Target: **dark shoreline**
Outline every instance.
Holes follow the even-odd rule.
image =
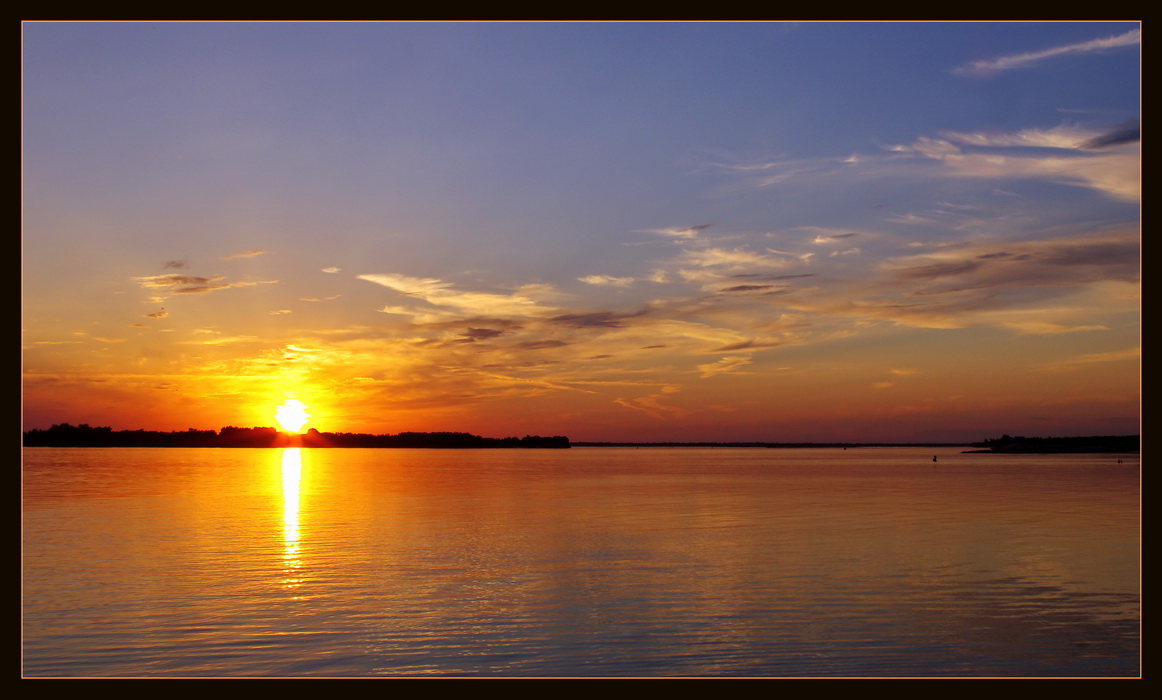
[[[164,432],[137,430],[114,431],[108,427],[75,426],[60,423],[47,430],[33,430],[23,433],[23,447],[136,447],[279,448],[294,447],[317,448],[402,448],[469,449],[517,448],[532,449],[566,449],[571,446],[568,438],[563,436],[536,436],[488,438],[470,434],[450,432],[420,433],[411,432],[377,435],[358,433],[324,433],[313,429],[301,434],[287,433],[265,427],[248,428],[226,427],[219,431],[190,429],[182,432]]]
[[[1035,454],[1098,454],[1121,453],[1140,453],[1141,444],[1140,435],[1114,436],[1060,437],[1013,437],[1005,435],[1000,438],[974,443],[970,446],[980,449],[966,451],[966,453]]]
[[[973,443],[829,443],[818,442],[798,443],[764,442],[612,442],[579,441],[570,443],[575,447],[689,447],[712,448],[754,448],[801,449],[834,448],[838,449],[880,447],[920,447],[943,448],[968,447]]]
[[[897,443],[856,442],[728,442],[697,441],[685,442],[571,441],[565,436],[536,436],[488,438],[462,432],[404,433],[395,434],[331,433],[313,429],[301,434],[283,432],[267,427],[241,428],[229,426],[218,431],[193,429],[169,432],[134,430],[113,431],[110,427],[75,426],[65,423],[43,430],[34,429],[23,433],[23,447],[219,447],[393,448],[468,449],[512,448],[557,449],[576,447],[830,449],[892,447],[919,447],[937,449],[965,448],[963,454],[1083,454],[1140,453],[1140,435],[1038,438],[1004,436],[979,442],[919,442]]]

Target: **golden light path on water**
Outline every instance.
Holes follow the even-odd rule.
[[[300,553],[300,535],[299,518],[300,508],[301,458],[300,448],[286,448],[282,451],[281,464],[283,503],[284,578],[283,583],[285,588],[298,588],[302,581],[298,574],[302,564]]]

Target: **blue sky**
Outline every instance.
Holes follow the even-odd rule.
[[[113,416],[130,428],[150,420],[253,423],[279,394],[313,398],[316,414],[353,430],[456,429],[484,432],[522,424],[592,440],[634,435],[754,438],[882,435],[889,415],[896,440],[977,432],[1126,432],[1137,425],[1140,47],[1137,23],[46,23],[23,26],[25,422],[30,425]],[[786,395],[832,397],[799,412]],[[932,395],[963,397],[954,409],[931,404]],[[133,412],[145,402],[163,407],[147,417]]]

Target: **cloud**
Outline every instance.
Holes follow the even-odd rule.
[[[714,224],[703,224],[684,228],[646,229],[641,231],[651,233],[670,238],[688,240],[693,239],[702,231],[712,226]]]
[[[811,161],[772,160],[751,162],[725,163],[713,163],[712,167],[739,178],[735,183],[719,189],[714,193],[723,197],[778,186],[795,179],[807,176],[832,174],[837,170],[846,170],[859,165],[861,159],[854,155],[839,159],[828,158]]]
[[[486,292],[468,292],[455,290],[451,284],[435,278],[418,278],[395,274],[363,274],[356,278],[392,289],[406,296],[415,297],[433,305],[451,310],[476,314],[493,314],[508,316],[539,315],[550,311],[549,307],[542,306],[535,297],[552,294],[551,288],[545,285],[525,285],[512,294],[501,294]],[[399,307],[391,307],[397,314]]]
[[[728,344],[714,349],[713,352],[719,352],[752,351],[765,348],[777,347],[785,343],[778,341],[761,341],[754,339],[749,340]]]
[[[169,313],[163,310],[161,311],[143,315],[144,317],[149,318],[159,319],[168,317]]]
[[[974,61],[951,70],[955,74],[976,77],[990,76],[1003,71],[1027,68],[1049,59],[1065,56],[1099,52],[1119,48],[1140,45],[1141,33],[1139,29],[1133,29],[1122,34],[1052,48],[1043,50]]]
[[[785,290],[785,288],[778,285],[766,284],[762,284],[756,285],[752,284],[734,285],[736,286],[722,288],[717,291],[720,293],[745,293],[772,290]]]
[[[1140,140],[1140,124],[1139,120],[1134,121],[1114,128],[1101,135],[1094,137],[1082,144],[1082,148],[1093,149],[1104,148],[1123,144],[1136,142]]]
[[[679,259],[681,263],[704,268],[721,267],[733,269],[753,267],[774,268],[784,268],[792,265],[788,261],[768,257],[762,254],[742,249],[727,250],[720,248],[707,248],[702,250],[685,251]]]
[[[966,274],[975,271],[983,264],[974,260],[958,260],[950,262],[939,262],[928,265],[922,265],[903,268],[897,270],[897,274],[904,277],[920,279],[935,279]]]
[[[170,261],[166,261],[163,265],[163,269],[184,269],[187,267],[187,263],[185,261],[177,260],[172,260]]]
[[[1010,243],[1000,252],[989,246],[977,246],[902,258],[892,272],[897,278],[950,284],[953,291],[974,286],[994,287],[1069,286],[1079,283],[1103,280],[1136,281],[1138,276],[1139,246],[1137,239],[1126,234],[1109,234],[1104,237],[1099,236]],[[939,293],[937,287],[911,290],[913,294]]]
[[[736,357],[725,357],[714,363],[699,365],[696,368],[701,372],[700,377],[704,379],[716,376],[722,374],[737,374],[740,368],[753,363],[749,357]]]
[[[229,260],[243,258],[253,257],[265,254],[269,251],[258,249],[253,249],[255,250],[246,251],[223,256],[222,257],[223,260]]]
[[[216,282],[225,278],[220,276],[216,277],[198,277],[175,274],[160,275],[131,278],[147,288],[165,288],[170,289],[184,286],[193,287],[202,287],[213,286]]]
[[[200,277],[176,274],[136,277],[130,278],[145,289],[165,291],[165,294],[153,297],[154,302],[162,300],[168,295],[191,294],[203,294],[232,288],[254,286],[260,284],[276,284],[276,281],[253,281],[221,282],[226,278],[221,276],[211,277]]]
[[[576,279],[587,284],[598,286],[610,286],[627,288],[633,285],[634,281],[634,277],[615,277],[607,275],[590,275]]]
[[[1077,322],[1082,313],[1105,313],[1116,304],[1131,303],[1114,300],[1111,285],[1137,285],[1140,247],[1136,232],[1125,231],[1070,238],[1016,242],[963,246],[895,258],[880,266],[884,276],[858,292],[844,289],[845,300],[838,297],[838,291],[819,300],[797,301],[803,310],[889,319],[905,325],[938,328],[954,328],[972,325],[992,325],[1028,333],[1067,332],[1071,330],[1096,330],[1096,324]],[[1071,296],[1081,303],[1087,293],[1093,295],[1092,306],[1054,310],[1044,305],[1052,299]],[[1015,319],[1015,311],[1026,315]]]
[[[1141,194],[1140,160],[1138,148],[1130,147],[1094,152],[1089,144],[1101,140],[1102,132],[1064,127],[1050,130],[1031,130],[1010,134],[969,134],[946,131],[944,140],[922,136],[911,145],[912,152],[943,163],[954,176],[981,178],[1030,178],[1095,189],[1121,201],[1138,202]],[[962,150],[958,145],[994,148],[1035,146],[1067,152],[1063,153],[1033,154]]]
[[[334,274],[340,272],[342,268],[332,266],[331,267],[324,268],[320,270],[325,273]]]
[[[665,397],[664,393],[650,395],[633,399],[618,398],[613,401],[617,404],[635,410],[644,412],[651,417],[659,420],[684,418],[692,413],[689,409],[662,404],[661,399]]]
[[[217,331],[209,329],[196,329],[194,332],[200,335],[208,335],[212,337],[198,340],[180,341],[185,344],[189,344],[219,346],[231,344],[251,342],[259,340],[258,336],[226,336]]]
[[[1026,129],[1011,133],[997,132],[969,132],[941,131],[940,135],[949,141],[971,146],[986,147],[1034,147],[1068,149],[1079,149],[1085,147],[1086,143],[1095,137],[1093,130],[1067,125],[1061,125],[1053,128],[1043,129]]]
[[[810,259],[816,255],[814,252],[800,253],[779,250],[771,248],[766,248],[765,251],[773,254],[796,258],[801,262],[806,263],[810,261]]]
[[[474,328],[470,327],[463,333],[463,337],[460,342],[474,342],[486,340],[498,337],[505,334],[506,331],[497,329],[485,328]]]
[[[1076,325],[1056,323],[1038,319],[1026,319],[999,323],[999,325],[1024,335],[1054,335],[1068,333],[1091,331],[1106,331],[1110,329],[1106,326],[1100,324],[1084,325]]]
[[[555,339],[545,339],[547,340],[526,341],[518,344],[517,348],[524,350],[558,349],[570,344],[567,342]]]
[[[562,324],[578,328],[615,328],[623,326],[624,320],[644,315],[645,311],[628,314],[620,314],[606,311],[602,312],[579,313],[559,315],[548,319],[551,323]]]
[[[811,242],[817,245],[834,244],[859,235],[859,232],[842,232],[840,233],[818,233]]]
[[[1071,371],[1076,370],[1085,365],[1127,361],[1140,361],[1141,348],[1131,348],[1124,350],[1086,354],[1073,358],[1046,365],[1039,369],[1047,371]]]

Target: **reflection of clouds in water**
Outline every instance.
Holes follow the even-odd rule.
[[[299,504],[301,477],[301,448],[287,448],[282,451],[281,464],[283,502],[284,579],[283,583],[286,588],[298,588],[301,584],[301,578],[296,577],[297,571],[302,565],[300,554]]]

